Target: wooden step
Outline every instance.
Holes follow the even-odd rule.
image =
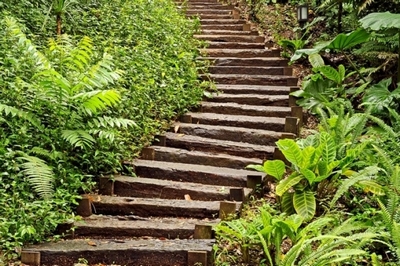
[[[280,67],[263,67],[243,66],[212,66],[208,68],[210,74],[234,74],[255,75],[291,75],[292,71],[292,68],[288,67],[278,66]]]
[[[175,162],[189,164],[193,164],[206,165],[220,167],[226,167],[236,169],[244,169],[247,165],[252,164],[262,164],[262,160],[255,158],[247,158],[239,156],[235,156],[227,154],[202,151],[191,150],[168,147],[160,146],[151,146],[145,149],[146,153],[145,157],[142,153],[142,158],[160,161]]]
[[[263,43],[258,43],[238,42],[220,42],[208,41],[207,44],[207,48],[212,49],[265,49],[265,44]]]
[[[90,237],[96,239],[111,238],[146,237],[153,237],[171,239],[183,239],[192,238],[195,230],[195,225],[212,225],[217,224],[220,220],[206,219],[182,218],[160,217],[140,217],[132,215],[122,216],[92,215],[88,217],[84,217],[81,221],[74,223],[75,229],[75,237],[84,238]]]
[[[211,3],[200,5],[202,4],[195,3],[191,3],[189,2],[187,6],[188,6],[188,10],[194,9],[199,10],[207,9],[211,9],[215,10],[216,9],[223,10],[227,10],[231,11],[235,8],[231,5],[226,5],[215,3]]]
[[[187,182],[183,182],[150,178],[125,176],[113,176],[114,188],[114,194],[118,196],[128,197],[149,198],[174,199],[185,199],[185,195],[189,195],[192,200],[219,201],[230,200],[230,189],[234,187],[225,187],[222,189],[218,186]]]
[[[143,177],[168,180],[197,183],[222,186],[246,187],[247,183],[247,175],[254,175],[254,171],[233,169],[229,168],[217,167],[201,165],[179,163],[142,160],[135,160],[133,163],[137,175]],[[166,133],[167,138],[167,142],[172,143],[170,136],[177,137],[172,133]]]
[[[252,105],[269,106],[280,106],[287,107],[288,103],[289,95],[272,95],[250,94],[239,94],[217,93],[212,93],[208,100],[210,102],[218,102],[225,103],[232,102],[240,104]]]
[[[201,19],[224,19],[229,20],[233,18],[233,15],[231,14],[186,14],[187,17],[199,17]]]
[[[170,199],[148,198],[122,197],[99,195],[92,195],[91,198],[93,198],[92,204],[96,214],[117,215],[133,215],[143,217],[159,216],[160,217],[185,217],[202,218],[217,218],[219,213],[220,203],[219,201],[200,201],[182,200]]]
[[[227,94],[252,94],[273,95],[288,95],[290,91],[290,87],[281,86],[249,85],[245,85],[223,84],[217,84],[216,87],[218,91],[221,91]]]
[[[254,116],[273,117],[282,117],[291,116],[291,110],[289,107],[277,106],[270,106],[252,105],[240,104],[232,102],[202,102],[201,104],[200,111],[204,113],[212,113],[234,115]]]
[[[186,14],[189,15],[197,15],[201,16],[208,15],[229,15],[229,18],[231,18],[232,9],[228,10],[224,9],[215,9],[211,7],[212,8],[202,9],[195,9],[191,7],[186,10]]]
[[[189,135],[176,134],[172,133],[166,133],[167,143],[168,146],[191,150],[206,151],[218,153],[225,153],[236,156],[240,156],[249,158],[270,159],[274,156],[273,155],[274,147],[270,146],[253,144],[241,142],[213,139]],[[227,185],[236,186],[241,186],[239,182],[234,184],[230,183],[225,183],[222,185],[227,186]],[[247,170],[247,175],[255,174]],[[196,180],[191,182],[197,182]]]
[[[296,86],[298,81],[297,77],[292,76],[278,75],[258,75],[236,74],[209,74],[200,76],[204,79],[202,80],[207,80],[211,79],[218,84],[233,84],[256,85],[264,85],[285,86]]]
[[[238,127],[244,127],[256,129],[270,130],[274,131],[283,132],[284,130],[285,118],[271,117],[250,116],[234,115],[219,114],[209,113],[195,113],[191,112],[186,115],[191,115],[193,123],[227,126]]]
[[[207,25],[201,25],[201,28],[203,32],[209,30],[215,30],[236,31],[242,31],[243,29],[243,25],[241,24],[228,24],[224,25],[218,24],[211,24]]]
[[[237,19],[211,19],[201,18],[200,20],[200,24],[203,25],[216,25],[214,24],[223,25],[227,25],[238,24],[242,25],[246,23],[246,21],[245,20]]]
[[[196,136],[207,138],[232,141],[249,143],[259,145],[275,145],[275,142],[279,140],[282,136],[282,132],[270,131],[268,130],[252,129],[241,127],[218,126],[212,125],[197,124],[179,123],[175,123],[174,127],[179,129],[177,133]]]
[[[244,35],[248,36],[250,35],[257,36],[260,34],[256,31],[252,31],[236,30],[224,30],[220,29],[214,30],[206,30],[202,29],[201,35]]]
[[[54,243],[46,243],[27,247],[25,250],[40,252],[40,261],[42,266],[51,266],[55,265],[62,266],[69,266],[73,265],[83,258],[87,261],[89,265],[99,264],[112,265],[130,265],[153,266],[162,264],[168,266],[184,266],[189,265],[188,260],[192,251],[205,251],[207,255],[208,265],[212,265],[212,246],[215,240],[189,240],[185,239],[181,240],[167,240],[151,239],[147,240],[143,239],[133,240],[99,239],[77,239],[73,240],[67,240]]]
[[[263,57],[276,57],[280,55],[280,50],[276,49],[221,49],[210,48],[206,49],[201,49],[202,54],[206,54],[206,56],[213,57],[237,57],[242,58]]]
[[[270,57],[248,58],[226,57],[200,57],[197,59],[202,60],[207,60],[211,62],[213,66],[261,66],[265,67],[270,66],[287,66],[288,64],[288,60],[280,57]]]
[[[199,35],[194,35],[194,38],[196,38],[200,40],[216,42],[241,42],[260,43],[264,43],[265,39],[266,38],[262,36],[242,35],[207,35],[197,34]]]

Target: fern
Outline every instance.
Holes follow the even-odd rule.
[[[83,130],[63,130],[62,133],[62,138],[68,142],[68,143],[74,147],[87,148],[89,148],[96,142],[94,138],[87,132]]]
[[[3,104],[0,103],[0,113],[4,113],[6,116],[17,117],[18,117],[25,120],[29,122],[37,128],[40,129],[42,129],[42,125],[40,121],[40,120],[33,115],[27,112],[21,110],[14,107]]]
[[[39,158],[34,156],[30,156],[25,154],[21,154],[23,155],[17,158],[22,162],[20,165],[23,170],[21,172],[29,178],[29,181],[36,193],[37,193],[42,197],[46,199],[52,197],[53,193],[54,174],[52,170],[46,163],[46,162]]]
[[[355,185],[361,181],[373,179],[381,169],[381,168],[374,166],[370,166],[353,175],[349,178],[342,181],[342,183],[339,187],[334,196],[330,204],[331,209],[333,206],[342,195],[348,191],[351,186]]]

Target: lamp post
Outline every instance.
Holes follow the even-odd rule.
[[[304,31],[303,27],[308,20],[308,5],[306,4],[302,4],[297,7],[297,18],[299,25],[301,29],[300,30],[300,39],[302,39]]]
[[[306,4],[302,4],[304,5],[299,5],[297,8],[297,19],[301,27],[303,27],[306,21],[307,23],[308,19],[308,5]]]

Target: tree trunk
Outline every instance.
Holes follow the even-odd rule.
[[[61,31],[62,19],[60,14],[57,14],[56,19],[57,26],[56,31],[58,36],[62,35],[61,34]]]

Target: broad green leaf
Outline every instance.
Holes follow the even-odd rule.
[[[322,148],[322,150],[321,159],[327,163],[328,164],[336,159],[336,148],[335,143],[333,139],[328,133],[324,132],[320,134],[320,145]]]
[[[301,172],[303,175],[308,181],[311,186],[314,182],[316,178],[316,176],[314,172],[308,169],[301,169]]]
[[[344,66],[341,64],[340,64],[338,68],[338,70],[341,82],[343,82],[345,78],[346,71]]]
[[[251,169],[261,172],[265,172],[264,169],[265,168],[261,165],[251,164],[246,166],[247,169]]]
[[[315,163],[315,148],[312,146],[306,146],[302,151],[303,163],[301,166],[301,168],[308,168],[314,165]]]
[[[305,221],[311,220],[314,216],[316,211],[316,200],[314,195],[313,192],[309,191],[297,191],[294,193],[293,200],[293,204],[296,211]]]
[[[276,193],[278,196],[282,196],[285,192],[295,185],[299,183],[303,178],[303,176],[299,175],[296,172],[285,179],[281,180],[277,186],[276,187]]]
[[[282,152],[287,160],[293,164],[294,166],[299,167],[302,165],[303,158],[302,157],[302,152],[299,147],[297,143],[294,140],[290,139],[281,139],[276,143],[278,147]]]
[[[327,47],[328,49],[332,49],[342,51],[353,47],[356,45],[366,42],[370,36],[370,34],[364,29],[359,29],[357,30],[347,34],[342,33],[336,36],[330,43]]]
[[[284,213],[289,214],[295,213],[294,207],[293,204],[293,193],[286,192],[281,196],[280,203],[282,210],[280,210]]]
[[[329,42],[323,42],[316,44],[313,48],[307,49],[302,49],[295,51],[294,55],[291,57],[290,61],[293,62],[299,59],[304,55],[309,55],[318,53],[322,50],[325,49]]]
[[[328,174],[328,165],[326,161],[321,161],[317,164],[318,174],[320,176],[324,176]]]
[[[312,54],[310,54],[308,58],[309,61],[313,68],[316,68],[321,67],[325,65],[323,59],[320,54],[316,53]]]
[[[285,172],[285,164],[283,161],[279,160],[269,160],[265,162],[263,166],[264,172],[274,177],[278,180],[281,180]]]
[[[363,28],[370,28],[375,31],[383,30],[392,28],[399,29],[400,29],[400,14],[395,14],[388,12],[377,12],[375,13],[371,13],[367,15],[363,18],[358,21],[360,21]]]
[[[341,78],[340,80],[340,75],[338,71],[332,67],[330,66],[322,66],[315,69],[315,70],[319,72],[324,76],[330,80],[335,82],[336,84],[340,85],[342,82]]]
[[[379,196],[385,195],[385,191],[382,186],[375,182],[376,181],[368,180],[363,180],[365,181],[361,181],[357,184],[360,185],[362,187],[365,192],[370,192],[376,195],[381,195]]]

